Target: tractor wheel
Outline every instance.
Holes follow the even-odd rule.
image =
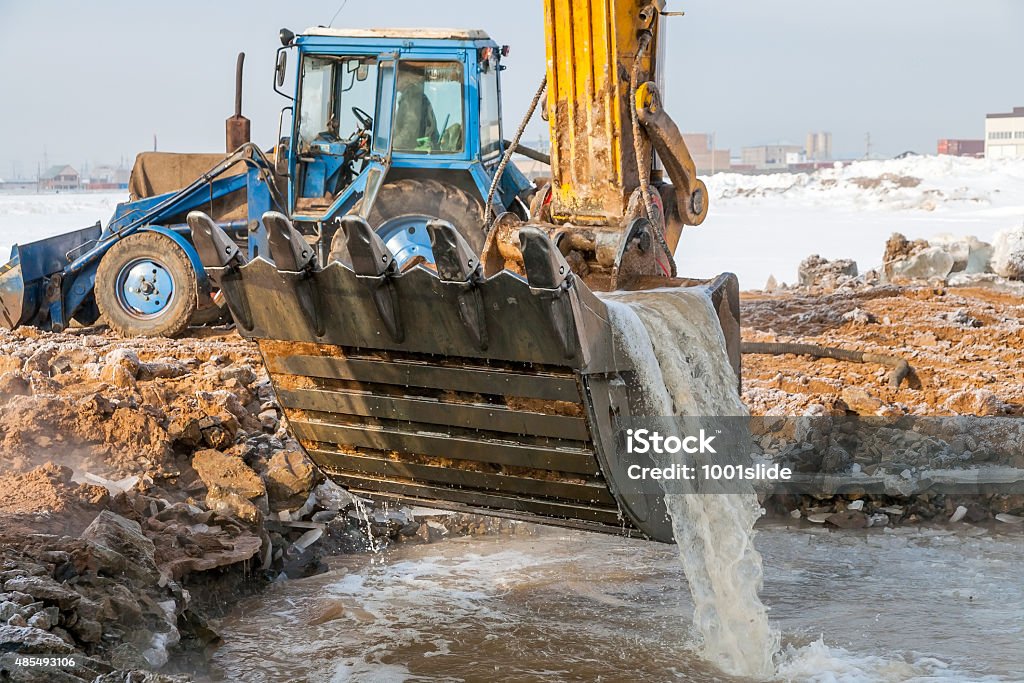
[[[429,263],[434,263],[425,223],[437,217],[451,223],[478,255],[481,251],[486,237],[481,214],[482,202],[456,186],[433,180],[404,179],[382,186],[367,221],[382,238],[400,265],[420,255]],[[332,239],[331,260],[348,260],[344,234],[340,229]]]
[[[110,327],[125,336],[176,336],[187,328],[197,307],[197,277],[189,259],[182,249],[165,235],[153,232],[138,232],[117,242],[102,258],[97,271],[95,289],[96,300],[100,310]]]

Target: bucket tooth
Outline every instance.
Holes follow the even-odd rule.
[[[397,273],[397,265],[394,257],[382,240],[363,218],[353,215],[349,215],[339,219],[340,227],[344,232],[353,271],[358,275],[365,277],[379,277]]]
[[[353,215],[348,215],[339,220],[341,228],[344,232],[352,269],[356,275],[365,285],[389,334],[395,342],[402,343],[405,339],[405,334],[401,319],[399,299],[393,280],[398,274],[398,266],[393,255],[382,240],[363,218]]]
[[[303,316],[309,321],[314,332],[319,338],[325,335],[325,320],[319,288],[313,278],[313,273],[317,266],[317,261],[314,249],[286,216],[278,212],[270,211],[263,214],[262,220],[267,230],[270,255],[277,269],[285,280],[286,286],[291,288]]]
[[[548,314],[562,347],[566,359],[573,359],[577,353],[575,337],[576,326],[573,297],[570,291],[574,282],[571,269],[564,257],[551,240],[545,231],[535,227],[527,226],[519,229],[519,236],[527,278],[532,294],[548,301]]]
[[[192,241],[205,268],[210,269],[219,269],[235,267],[243,265],[245,260],[239,247],[225,231],[219,227],[211,217],[201,211],[191,211],[186,218],[191,231]]]
[[[238,269],[245,264],[246,260],[240,248],[222,228],[208,215],[199,211],[193,211],[188,214],[186,219],[191,231],[192,242],[209,277],[224,292],[229,310],[240,327],[245,331],[251,331],[253,327],[253,320],[248,298]]]
[[[432,220],[426,225],[429,236],[439,280],[460,288],[457,297],[460,319],[480,350],[486,350],[488,345],[488,335],[483,298],[479,285],[483,279],[483,272],[479,257],[451,224],[441,220]]]
[[[527,279],[531,288],[552,290],[562,288],[572,276],[571,269],[564,257],[550,239],[545,231],[537,227],[525,226],[518,231]]]
[[[438,276],[442,281],[453,282],[468,282],[480,276],[481,270],[479,257],[452,225],[445,221],[436,219],[428,222],[426,226],[430,239]]]
[[[316,267],[316,258],[314,250],[306,241],[302,234],[294,228],[290,220],[284,215],[278,212],[271,211],[263,214],[262,220],[268,231],[269,245],[272,258],[279,271],[298,272]]]

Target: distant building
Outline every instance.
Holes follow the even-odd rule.
[[[729,171],[731,166],[730,159],[730,150],[714,149],[713,136],[705,133],[683,133],[684,141],[693,159],[699,175],[708,175],[719,172]]]
[[[937,151],[939,155],[945,155],[965,157],[983,157],[985,153],[985,140],[951,139],[939,139],[937,147]]]
[[[990,159],[1009,158],[1024,158],[1024,107],[1015,107],[1011,113],[987,114],[985,125],[985,157]]]
[[[104,190],[127,189],[130,175],[130,171],[125,168],[119,168],[111,166],[98,166],[91,172],[89,177],[85,182],[86,189],[97,190]]]
[[[786,170],[790,164],[800,163],[804,153],[804,149],[798,145],[777,144],[742,148],[742,165],[751,167],[756,170]]]
[[[825,131],[814,132],[808,133],[805,149],[806,161],[828,161],[832,159],[832,133]]]
[[[71,191],[81,189],[81,181],[80,174],[72,167],[68,165],[51,166],[39,179],[39,188],[43,191]]]

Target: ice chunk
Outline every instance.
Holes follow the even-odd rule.
[[[954,256],[943,247],[935,246],[930,246],[916,252],[904,259],[887,264],[892,280],[943,280],[952,272],[955,262]]]
[[[991,262],[992,270],[1002,277],[1013,279],[1024,280],[1024,226],[1020,226],[1002,230],[996,234],[993,247],[993,253]]]

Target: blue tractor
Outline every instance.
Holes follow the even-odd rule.
[[[277,146],[269,156],[248,140],[248,121],[241,116],[241,62],[239,57],[235,115],[227,120],[227,156],[144,153],[137,158],[130,185],[131,200],[119,205],[106,227],[95,226],[13,247],[10,261],[0,269],[0,323],[9,328],[27,324],[60,332],[74,321],[89,326],[102,316],[110,327],[125,335],[179,335],[190,325],[219,316],[218,295],[191,240],[185,216],[193,210],[206,211],[251,259],[268,252],[268,234],[262,215],[271,210],[287,215],[322,263],[340,255],[345,240],[335,238],[339,218],[354,213],[373,226],[400,263],[433,263],[426,223],[434,218],[450,222],[478,253],[485,241],[484,205],[490,197],[494,216],[510,211],[526,219],[534,185],[511,163],[497,173],[506,145],[502,136],[500,84],[501,58],[508,53],[481,31],[432,29],[352,30],[313,27],[300,35],[282,29],[273,89],[291,102],[281,111]],[[296,60],[294,91],[285,93],[289,52]]]

